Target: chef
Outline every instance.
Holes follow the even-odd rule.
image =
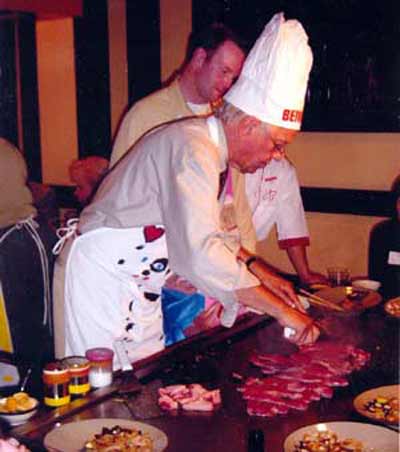
[[[303,27],[296,21],[285,21],[283,14],[276,14],[266,27],[247,58],[240,78],[215,115],[205,118],[192,118],[161,126],[137,142],[135,152],[129,154],[105,177],[91,204],[83,210],[74,234],[69,240],[65,262],[65,354],[83,354],[86,349],[97,346],[113,347],[115,339],[123,339],[131,360],[137,360],[161,350],[164,346],[163,323],[160,299],[161,288],[172,271],[185,278],[204,293],[219,300],[223,307],[221,323],[228,327],[234,323],[240,304],[275,317],[282,326],[289,327],[293,333],[291,340],[299,344],[313,342],[320,334],[308,316],[296,308],[297,299],[290,284],[278,277],[271,278],[266,287],[249,271],[245,262],[240,261],[240,243],[250,240],[239,226],[245,216],[251,216],[250,211],[230,214],[228,221],[223,214],[225,197],[229,195],[224,176],[229,165],[236,169],[243,180],[246,173],[252,173],[265,166],[293,140],[298,131],[291,124],[300,122],[312,56]],[[270,93],[281,77],[287,87],[278,100]],[[286,69],[289,61],[293,67],[290,73]]]

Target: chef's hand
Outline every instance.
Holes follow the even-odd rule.
[[[249,271],[257,277],[263,286],[292,308],[304,313],[305,310],[297,296],[291,283],[278,275],[268,263],[261,258],[253,254],[243,247],[240,247],[237,253],[237,259],[245,263]]]
[[[242,246],[237,255],[239,260],[246,263],[248,270],[256,276],[262,284],[265,287],[285,302],[289,306],[298,310],[301,312],[305,312],[305,310],[297,296],[291,283],[278,275],[268,263],[260,257],[253,255],[244,248]]]
[[[308,316],[293,309],[287,309],[284,313],[278,320],[280,324],[284,327],[288,327],[293,334],[285,337],[291,342],[297,345],[302,345],[311,344],[315,342],[318,338],[320,334],[318,327],[313,323],[313,319]]]
[[[313,284],[320,284],[329,285],[329,283],[327,277],[322,274],[315,272],[314,272],[310,270],[307,274],[303,275],[300,276],[300,280],[302,284],[309,286]]]
[[[295,292],[292,284],[288,281],[267,269],[268,268],[264,268],[262,263],[258,261],[251,265],[251,269],[257,265],[257,271],[254,271],[254,274],[259,278],[261,283],[272,292],[279,297],[289,306],[299,311],[304,313],[306,312]]]

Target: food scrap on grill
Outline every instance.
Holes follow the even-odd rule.
[[[159,389],[159,397],[158,402],[160,407],[165,410],[170,411],[181,409],[188,411],[197,411],[210,412],[214,410],[217,406],[221,404],[221,397],[219,389],[212,390],[208,390],[199,384],[191,384],[187,385],[181,384],[171,385]]]
[[[362,452],[365,450],[362,443],[356,439],[348,438],[341,440],[339,440],[336,433],[329,431],[323,431],[325,432],[306,433],[295,447],[294,452]]]
[[[290,410],[307,410],[309,404],[322,398],[332,398],[334,388],[348,385],[347,375],[353,371],[361,369],[368,361],[370,356],[367,352],[352,346],[327,342],[322,342],[316,344],[304,346],[298,352],[288,356],[275,354],[255,354],[250,357],[250,362],[261,370],[266,377],[258,378],[253,377],[249,378],[238,389],[247,403],[247,413],[254,416],[271,417],[280,414],[285,414]]]
[[[101,433],[94,435],[94,437],[85,444],[85,450],[95,452],[153,452],[153,442],[148,433],[144,433],[139,430],[132,428],[124,428],[118,425],[111,428],[104,427]]]

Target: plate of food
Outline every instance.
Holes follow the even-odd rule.
[[[398,444],[398,433],[380,426],[355,422],[327,422],[306,426],[291,433],[286,439],[284,443],[284,452],[310,452],[319,450],[334,451],[332,450],[342,451],[365,452],[393,452],[397,450]]]
[[[138,452],[161,452],[167,447],[168,441],[167,437],[164,432],[153,426],[140,422],[130,420],[115,418],[97,418],[73,422],[64,424],[51,430],[44,438],[44,444],[48,451],[77,452],[104,451],[125,450],[129,447]]]
[[[384,304],[384,308],[386,313],[393,317],[399,318],[400,320],[400,297],[396,297],[389,300]]]
[[[360,394],[355,398],[353,403],[355,408],[358,413],[372,420],[393,425],[399,425],[399,393],[400,385],[391,385],[389,386],[384,386],[368,390]]]

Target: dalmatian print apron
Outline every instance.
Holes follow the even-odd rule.
[[[162,350],[164,346],[163,320],[161,306],[161,289],[169,273],[168,258],[164,229],[159,225],[124,229],[101,228],[75,237],[68,256],[65,285],[65,338],[67,355],[83,355],[88,348],[97,347],[112,347],[115,339],[122,339],[132,362]]]

